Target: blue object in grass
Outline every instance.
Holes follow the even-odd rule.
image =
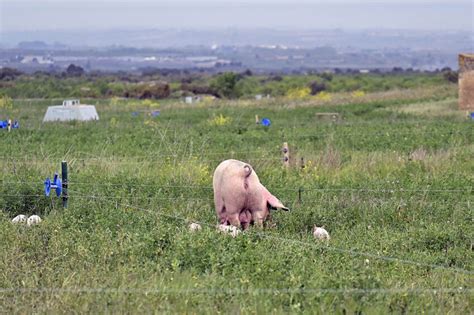
[[[470,114],[471,120],[474,120],[474,112],[471,112]]]
[[[55,173],[54,176],[52,183],[49,177],[47,178],[46,179],[44,183],[44,188],[45,196],[49,196],[51,191],[51,189],[55,189],[56,193],[56,195],[59,197],[61,195],[62,191],[62,184],[60,179],[59,178],[58,173]]]
[[[136,112],[132,112],[132,116],[136,117],[140,114],[139,113],[135,111]]]
[[[8,126],[8,120],[4,120],[6,121],[0,121],[0,129],[7,128]]]
[[[156,117],[160,115],[160,111],[159,110],[157,111],[152,111],[151,114],[152,117]]]
[[[20,125],[18,121],[16,120],[15,120],[12,125],[12,128],[17,129],[21,126]]]
[[[271,125],[271,123],[270,119],[266,118],[263,118],[261,122],[263,126],[266,126],[267,127]]]

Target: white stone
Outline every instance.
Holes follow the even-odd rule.
[[[330,237],[328,232],[322,227],[317,227],[315,224],[313,231],[313,235],[316,239],[321,240],[330,240]]]
[[[20,214],[21,215],[18,215],[14,218],[12,219],[12,223],[18,224],[19,223],[26,223],[27,219],[28,218],[24,215]]]
[[[29,217],[27,221],[27,225],[30,226],[38,224],[43,220],[37,215],[33,215]]]
[[[219,231],[225,234],[228,234],[232,236],[232,237],[236,237],[241,231],[237,227],[230,225],[219,224],[217,228],[218,230]]]
[[[201,226],[200,224],[196,223],[191,223],[189,226],[189,230],[193,232],[196,231],[200,231],[202,227]]]

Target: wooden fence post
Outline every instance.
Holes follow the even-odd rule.
[[[289,143],[285,142],[284,141],[282,150],[283,154],[283,164],[287,169],[290,165],[290,156],[288,144]]]

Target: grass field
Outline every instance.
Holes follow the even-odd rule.
[[[5,114],[20,120],[21,128],[8,133],[0,130],[2,182],[0,193],[0,313],[116,313],[339,313],[418,313],[467,314],[473,311],[474,258],[473,239],[474,134],[472,122],[457,110],[456,87],[442,86],[435,89],[392,91],[356,97],[347,94],[334,94],[331,100],[311,99],[301,100],[273,99],[266,101],[214,101],[192,106],[166,101],[159,105],[160,117],[149,117],[149,103],[125,101],[88,100],[97,106],[100,117],[98,122],[41,124],[44,113],[51,101],[17,100]],[[262,230],[252,228],[234,239],[214,231],[217,222],[212,201],[212,173],[220,160],[236,158],[252,163],[263,184],[293,211],[273,213],[273,224]],[[59,198],[42,196],[43,180],[58,170],[63,159],[69,163],[69,208],[63,209]],[[19,213],[41,215],[44,221],[34,228],[11,224],[10,220]],[[329,244],[315,242],[311,232],[313,224],[324,225],[331,235]],[[282,167],[282,142],[289,142],[292,165],[289,170]],[[343,120],[334,122],[315,119],[316,112],[339,112]],[[272,125],[267,128],[255,124],[255,115],[271,118]],[[193,234],[186,229],[189,222],[202,222],[203,230]]]

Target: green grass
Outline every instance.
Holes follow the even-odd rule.
[[[100,117],[99,122],[40,124],[49,101],[14,101],[14,108],[5,114],[20,120],[21,129],[0,133],[2,152],[0,164],[3,174],[0,192],[0,313],[57,313],[62,312],[119,313],[348,313],[470,313],[473,308],[473,170],[474,136],[472,122],[453,109],[456,101],[454,89],[441,89],[435,92],[403,91],[392,94],[370,94],[358,100],[335,95],[332,101],[275,99],[265,102],[223,101],[188,107],[170,102],[161,104],[161,115],[155,119],[144,114],[133,118],[131,111],[145,108],[125,102],[112,106],[108,100],[95,101]],[[231,157],[249,161],[255,168],[262,182],[293,211],[273,213],[273,224],[260,231],[254,228],[235,239],[215,232],[216,219],[212,199],[212,172],[219,162]],[[59,170],[62,158],[69,162],[69,209],[62,209],[60,199],[41,197],[44,178]],[[44,220],[40,225],[30,228],[10,224],[10,220],[19,213],[41,215]],[[329,244],[316,243],[310,232],[314,224],[324,225],[331,235]],[[336,123],[316,120],[315,112],[339,112],[344,119]],[[282,166],[280,149],[283,142],[289,142],[292,165],[288,170]],[[197,233],[187,232],[187,224],[192,221],[202,222],[203,230]],[[271,118],[270,128],[255,125],[254,116]],[[233,118],[225,125],[216,125],[214,118],[220,115]],[[299,166],[302,157],[306,168]]]

